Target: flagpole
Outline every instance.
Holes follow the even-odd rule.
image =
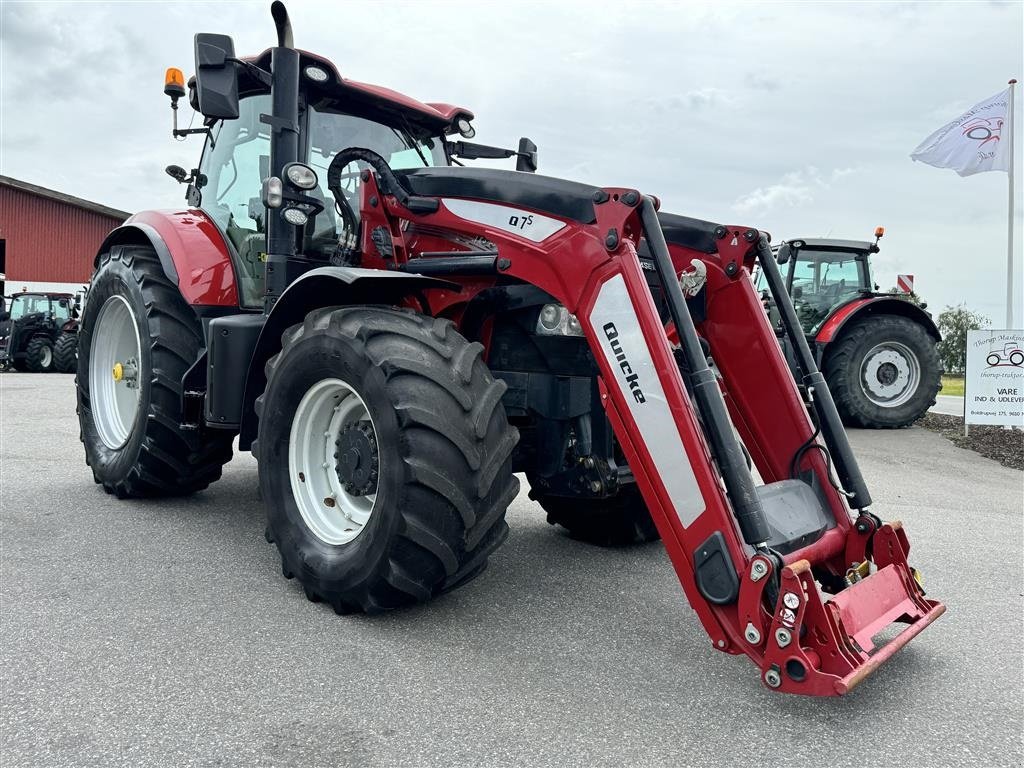
[[[1009,137],[1008,158],[1009,162],[1008,177],[1008,237],[1007,250],[1008,254],[1007,271],[1006,329],[1014,329],[1014,310],[1013,306],[1014,292],[1014,203],[1014,98],[1016,79],[1010,79],[1009,84],[1009,105],[1007,118],[1009,130]]]

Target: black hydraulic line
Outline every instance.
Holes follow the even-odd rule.
[[[757,244],[757,257],[779,314],[784,330],[791,344],[803,377],[803,383],[811,396],[821,434],[834,463],[839,480],[846,492],[849,506],[854,509],[864,509],[872,503],[871,497],[853,453],[836,407],[823,375],[818,369],[768,241],[763,234]]]
[[[771,535],[766,516],[740,445],[736,437],[714,372],[710,369],[675,272],[654,203],[650,197],[644,197],[640,210],[642,227],[659,276],[671,316],[677,330],[685,359],[693,397],[701,416],[741,532],[746,543],[756,547],[764,546]]]

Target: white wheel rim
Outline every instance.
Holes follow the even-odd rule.
[[[894,408],[906,403],[915,393],[921,380],[920,364],[916,355],[909,347],[898,342],[888,341],[877,345],[870,349],[864,357],[861,368],[861,382],[864,393],[872,403],[881,407]]]
[[[99,437],[108,448],[115,450],[124,445],[130,437],[138,413],[141,376],[141,349],[138,328],[128,302],[122,296],[116,295],[106,300],[100,310],[92,336],[89,363],[90,403],[94,421]],[[114,372],[118,365],[121,372],[119,376]]]
[[[50,367],[52,360],[52,349],[47,345],[43,345],[40,360],[40,364],[42,368],[46,368]]]
[[[376,430],[363,400],[351,386],[336,377],[316,382],[303,396],[293,418],[289,442],[289,475],[293,497],[304,522],[311,532],[322,541],[331,545],[345,544],[355,539],[365,528],[374,510],[377,493],[375,482],[371,493],[350,492],[343,484],[339,474],[339,466],[345,459],[338,457],[338,442],[346,429],[367,424],[376,442]]]

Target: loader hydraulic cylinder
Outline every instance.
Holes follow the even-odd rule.
[[[836,407],[823,375],[818,369],[766,236],[762,235],[757,244],[757,257],[781,320],[785,332],[790,342],[803,377],[803,384],[811,395],[818,423],[827,448],[833,460],[839,480],[848,495],[848,505],[854,509],[864,509],[871,504],[871,497],[853,453]]]
[[[771,535],[766,516],[728,414],[716,376],[709,366],[675,272],[653,200],[645,196],[640,209],[642,225],[671,316],[677,330],[689,373],[689,383],[713,453],[717,460],[734,513],[745,542],[755,547],[763,547]]]

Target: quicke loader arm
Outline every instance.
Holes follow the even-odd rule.
[[[763,683],[776,690],[807,695],[838,695],[846,692],[945,611],[943,604],[927,599],[906,559],[910,546],[899,522],[883,524],[866,509],[870,499],[823,381],[794,318],[787,318],[803,348],[800,361],[815,420],[811,420],[748,275],[756,259],[769,276],[776,303],[793,312],[764,234],[746,227],[718,227],[715,254],[667,244],[657,218],[657,201],[625,188],[594,189],[593,216],[559,217],[485,201],[411,196],[386,168],[364,173],[361,192],[362,254],[379,254],[382,231],[391,237],[387,256],[364,256],[364,266],[402,270],[428,261],[416,249],[411,231],[445,231],[495,244],[496,253],[465,255],[465,267],[539,286],[578,317],[599,369],[602,402],[685,592],[716,649],[747,656],[758,666]],[[673,351],[637,254],[642,238],[651,252],[680,345],[679,359]],[[702,315],[696,324],[676,278],[698,258],[706,268]],[[428,289],[416,308],[460,320],[458,293]],[[507,226],[495,227],[496,216],[514,220],[525,213],[542,225],[542,235],[512,234]],[[879,648],[875,637],[895,621],[910,625]],[[757,487],[735,434],[742,439],[764,484]],[[710,346],[713,369],[701,348],[701,336]]]

